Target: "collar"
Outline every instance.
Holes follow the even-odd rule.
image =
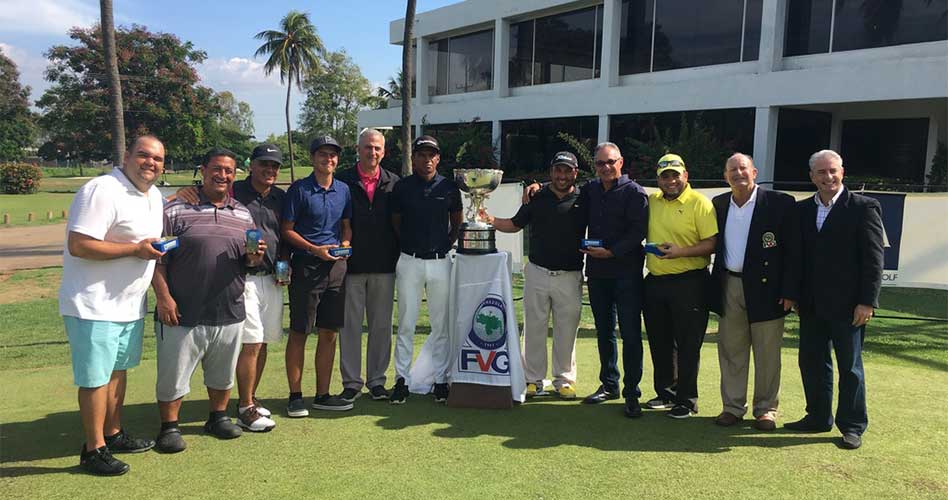
[[[259,191],[256,190],[252,183],[250,174],[246,178],[240,181],[236,181],[233,185],[233,190],[236,195],[237,190],[245,191],[263,199],[268,199],[274,196],[276,186],[271,186],[266,196],[262,195]]]
[[[117,179],[128,191],[145,197],[148,193],[148,191],[144,192],[140,191],[127,177],[122,168],[118,166],[114,166],[111,175]]]
[[[840,189],[834,196],[830,201],[829,206],[823,205],[818,192],[814,194],[814,200],[815,204],[819,207],[828,208],[832,208],[838,200],[846,188],[842,184]]]
[[[208,205],[215,206],[207,197],[203,191],[203,189],[198,189],[199,206],[204,205]],[[236,208],[235,201],[233,197],[228,194],[225,199],[222,207],[216,207],[218,208],[222,208],[226,207],[232,209]]]
[[[686,204],[690,198],[694,196],[694,190],[691,190],[690,183],[686,183],[684,188],[681,193],[678,197],[672,200],[668,200],[664,195],[660,189],[656,192],[657,196],[661,200],[666,203],[675,203]]]
[[[362,169],[361,162],[356,164],[356,171],[359,178],[362,182],[376,182],[380,180],[382,167],[380,167],[376,170],[375,174],[371,176],[365,174]]]
[[[744,205],[739,207],[734,201],[733,193],[730,198],[730,206],[731,206],[737,209],[743,209],[749,206],[753,206],[755,204],[758,191],[760,185],[756,185],[750,197]]]
[[[312,185],[316,192],[322,191],[331,192],[336,191],[336,187],[337,179],[333,175],[330,186],[327,188],[325,188],[319,184],[315,177],[315,174],[310,174],[307,178]]]
[[[419,183],[426,186],[432,186],[436,184],[441,181],[445,177],[436,172],[430,181],[426,181],[419,175],[413,172],[412,176],[416,178]]]

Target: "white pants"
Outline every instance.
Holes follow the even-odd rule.
[[[396,284],[398,307],[398,331],[395,349],[395,364],[396,378],[403,378],[410,384],[409,375],[413,357],[413,339],[421,305],[423,291],[427,300],[431,329],[429,341],[434,345],[435,383],[446,383],[449,367],[451,342],[450,342],[448,322],[448,300],[451,269],[452,262],[450,256],[442,259],[421,259],[402,253],[396,266]]]
[[[247,275],[245,284],[244,297],[246,314],[241,342],[247,344],[274,343],[281,341],[283,332],[282,324],[283,320],[283,288],[275,282],[274,275]]]
[[[548,364],[547,349],[548,326],[551,313],[553,318],[552,372],[554,387],[558,390],[567,384],[575,385],[576,377],[575,346],[578,326],[580,321],[582,302],[582,271],[551,271],[529,262],[525,267],[524,306],[524,326],[523,347],[524,371],[527,383],[540,383],[546,376]]]

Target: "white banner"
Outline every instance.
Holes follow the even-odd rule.
[[[452,289],[450,320],[454,354],[451,369],[451,381],[496,386],[511,386],[512,400],[524,402],[526,388],[520,354],[518,322],[514,305],[511,285],[509,255],[505,252],[487,255],[458,255],[452,272]]]

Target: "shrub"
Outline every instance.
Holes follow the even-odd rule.
[[[929,187],[928,191],[934,191],[943,192],[948,190],[948,150],[945,143],[939,142],[937,146],[936,153],[933,158],[930,171],[927,177]]]
[[[10,164],[0,167],[0,190],[6,194],[32,194],[37,192],[42,174],[42,170],[38,167],[28,164]]]

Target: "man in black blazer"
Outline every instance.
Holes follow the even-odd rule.
[[[798,201],[803,248],[801,294],[799,303],[800,327],[799,363],[807,404],[805,417],[798,421],[786,424],[787,429],[814,432],[825,432],[832,428],[833,367],[829,349],[834,349],[839,372],[839,393],[835,423],[843,435],[840,447],[853,450],[861,446],[861,437],[868,424],[865,397],[864,373],[861,353],[866,325],[878,304],[883,268],[883,229],[880,204],[874,199],[852,193],[842,185],[844,171],[842,158],[834,151],[824,150],[813,154],[809,161],[811,180],[819,190],[815,196]]]
[[[799,222],[794,198],[786,194],[767,190],[755,183],[757,170],[749,156],[737,152],[727,160],[724,175],[732,191],[712,198],[719,230],[712,273],[713,292],[710,299],[711,309],[720,315],[718,344],[723,410],[714,422],[720,426],[730,426],[739,423],[746,411],[748,373],[750,354],[752,348],[755,366],[752,411],[755,429],[766,431],[774,430],[778,405],[781,367],[781,347],[784,330],[784,318],[796,303],[799,296],[800,243]]]

